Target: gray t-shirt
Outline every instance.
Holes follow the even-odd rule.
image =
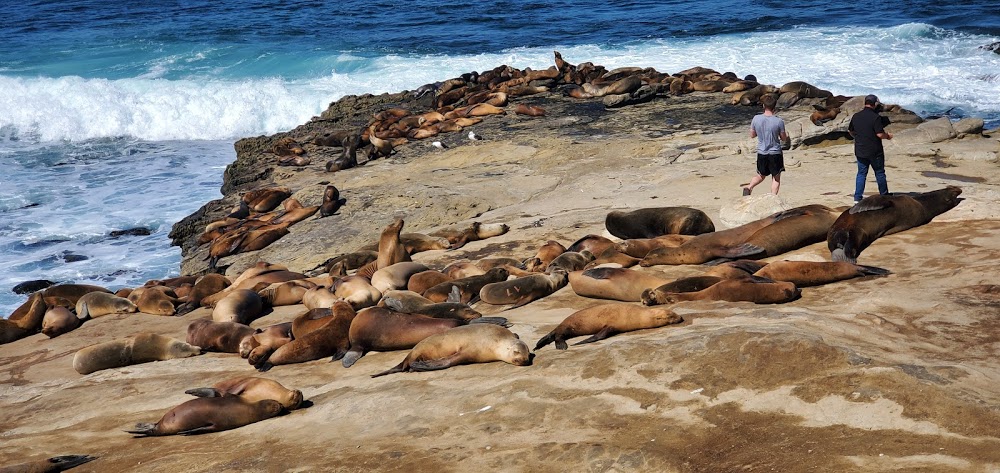
[[[763,114],[759,114],[754,116],[751,123],[751,128],[757,133],[757,148],[759,154],[780,154],[782,151],[781,146],[780,133],[785,131],[784,120],[777,116],[767,116]]]

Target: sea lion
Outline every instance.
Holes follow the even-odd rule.
[[[100,292],[109,293],[113,292],[101,286],[81,284],[58,284],[47,288],[41,291],[43,297],[48,298],[61,297],[67,299],[75,306],[81,297],[91,292]]]
[[[613,235],[624,240],[639,238],[652,238],[669,234],[696,235],[715,231],[715,226],[707,214],[700,210],[684,207],[658,207],[654,208],[643,208],[631,211],[613,211],[608,213],[605,220],[605,227]]]
[[[771,224],[756,231],[745,240],[742,246],[748,253],[743,257],[751,259],[758,259],[775,256],[825,240],[833,224],[847,207],[832,208],[821,205],[806,205],[780,213],[780,217]]]
[[[538,249],[535,256],[525,262],[526,270],[532,272],[543,272],[553,260],[567,250],[565,246],[558,242],[553,240],[549,240]]]
[[[462,364],[502,361],[519,366],[531,365],[531,357],[529,349],[516,335],[506,328],[497,325],[478,324],[456,327],[441,333],[429,336],[416,344],[399,365],[371,376],[376,377],[398,372],[439,370]]]
[[[223,396],[221,397],[199,397],[185,402],[171,409],[156,423],[139,423],[131,430],[125,430],[137,437],[175,435],[187,435],[223,431],[240,427],[279,415],[285,409],[279,401],[266,399],[251,403],[238,396]]]
[[[632,302],[641,302],[641,295],[647,289],[659,287],[669,282],[667,279],[640,271],[624,268],[601,267],[572,272],[568,273],[568,281],[574,292],[578,295],[585,297]]]
[[[632,257],[617,250],[617,244],[615,246],[607,249],[602,253],[586,264],[583,269],[588,269],[610,264],[620,266],[624,268],[632,267],[641,262],[641,258]]]
[[[962,189],[956,186],[949,186],[942,189],[921,193],[877,195],[867,197],[847,211],[843,212],[830,229],[827,241],[832,260],[856,263],[857,256],[878,238],[926,224],[939,215],[957,206],[964,199],[957,197],[962,193]]]
[[[275,283],[279,283],[293,280],[308,279],[306,275],[300,273],[276,268],[284,268],[284,266],[274,265],[269,265],[264,262],[265,268],[271,268],[263,271],[256,267],[249,268],[228,286],[224,289],[201,299],[200,305],[206,307],[213,307],[220,301],[232,293],[239,290],[246,289],[252,290],[255,292]]]
[[[462,320],[446,318],[436,318],[423,315],[401,313],[382,307],[369,307],[358,312],[349,329],[350,349],[342,359],[343,366],[348,368],[369,351],[388,351],[409,349],[428,336],[465,324]]]
[[[347,276],[336,281],[333,288],[334,295],[345,300],[350,303],[355,310],[359,310],[366,307],[375,306],[381,297],[381,292],[373,286],[372,286],[367,278],[355,275],[353,276]]]
[[[278,401],[286,410],[295,410],[302,406],[304,396],[300,390],[286,388],[280,383],[271,379],[248,376],[232,378],[219,382],[208,388],[189,389],[184,393],[199,397],[214,397],[237,396],[248,402],[256,402],[267,399]]]
[[[241,199],[246,203],[251,211],[261,213],[268,212],[277,208],[279,204],[292,195],[291,190],[287,187],[281,185],[276,187],[265,187],[252,190],[244,194]]]
[[[579,239],[568,247],[566,251],[569,252],[580,252],[586,250],[595,256],[604,253],[607,249],[617,247],[617,242],[602,236],[593,234],[589,234]]]
[[[84,348],[76,352],[73,359],[73,367],[78,373],[86,375],[101,370],[115,368],[156,361],[160,361],[195,356],[202,353],[201,348],[170,337],[144,332],[129,338],[113,340]]]
[[[568,280],[567,271],[557,268],[548,273],[534,274],[510,280],[497,282],[485,285],[480,289],[479,296],[482,301],[493,305],[508,304],[514,304],[514,308],[519,307],[552,294],[566,285]]]
[[[454,279],[440,271],[434,270],[427,270],[418,273],[411,276],[407,282],[406,289],[417,294],[421,294],[431,287],[440,283]]]
[[[822,126],[824,123],[834,119],[840,113],[841,109],[837,107],[827,108],[825,107],[821,109],[818,109],[811,114],[809,118],[812,123],[817,126]]]
[[[62,455],[39,460],[24,462],[0,467],[0,473],[53,473],[65,471],[97,459],[99,457],[95,457],[88,455]]]
[[[300,337],[296,336],[292,341],[276,349],[267,359],[256,365],[258,371],[267,371],[273,366],[311,361],[330,356],[332,362],[341,359],[347,352],[351,345],[349,337],[349,331],[356,312],[347,302],[340,301],[331,308],[332,315],[321,319],[328,321],[319,327],[306,333]],[[293,332],[295,326],[293,320]]]
[[[318,308],[316,309],[310,309],[303,313],[295,317],[292,321],[292,325],[291,329],[292,339],[298,339],[307,334],[321,327],[331,320],[328,318],[334,314],[332,308]],[[338,301],[338,303],[347,304],[345,301]]]
[[[47,309],[44,315],[41,332],[50,338],[54,338],[60,335],[73,330],[80,326],[81,320],[66,307],[58,306]]]
[[[397,290],[385,293],[378,305],[386,307],[398,312],[424,315],[437,318],[452,318],[467,321],[483,316],[468,305],[458,302],[446,302],[436,303],[422,296],[418,293],[408,290]]]
[[[308,290],[302,297],[302,304],[308,309],[314,309],[327,308],[331,307],[337,301],[342,299],[338,297],[330,291],[329,287],[323,286],[318,286]]]
[[[27,301],[20,306],[14,312],[8,319],[0,319],[0,344],[10,343],[33,334],[40,330],[44,322],[44,318],[47,308],[42,292],[36,292],[29,297]]]
[[[489,270],[485,274],[446,281],[436,285],[426,290],[422,295],[429,300],[436,302],[444,302],[449,301],[449,297],[453,291],[453,288],[457,288],[460,295],[460,300],[451,302],[460,302],[468,304],[478,296],[482,287],[488,284],[506,280],[509,275],[508,269],[498,267]]]
[[[411,261],[410,256],[406,251],[404,246],[400,240],[400,234],[405,221],[401,218],[397,218],[394,222],[388,225],[382,232],[380,236],[378,248],[378,257],[376,260],[376,270],[384,268],[396,263],[407,261]]]
[[[658,288],[650,289],[644,292],[642,296],[642,302],[647,306],[685,301],[702,300],[717,300],[733,302],[746,301],[760,304],[785,303],[797,299],[800,295],[800,291],[794,284],[789,282],[773,281],[762,278],[747,278],[743,279],[723,279],[702,290],[687,292],[666,292],[674,288],[669,287],[662,291]]]
[[[660,248],[671,247],[677,247],[692,239],[694,235],[670,234],[652,238],[641,238],[627,239],[617,244],[618,251],[632,257],[643,259],[650,251]]]
[[[762,253],[765,249],[758,247],[753,247],[744,245],[747,239],[760,230],[782,219],[803,214],[802,208],[796,208],[773,214],[758,220],[733,228],[697,235],[687,242],[677,247],[665,247],[656,249],[649,252],[639,264],[645,267],[664,264],[674,265],[683,264],[702,264],[717,258],[727,258],[734,259]]]
[[[854,278],[872,275],[882,276],[890,274],[888,270],[878,267],[858,265],[847,262],[776,261],[767,264],[753,274],[755,276],[767,278],[777,281],[785,281],[794,283],[798,287],[805,287],[821,285]]]
[[[637,330],[661,327],[682,322],[683,318],[669,309],[644,307],[630,304],[616,304],[612,303],[593,306],[573,313],[565,319],[554,329],[537,342],[535,351],[554,342],[557,349],[564,350],[568,348],[566,339],[587,335],[593,335],[573,345],[577,345],[599,341],[617,334]]]
[[[333,215],[346,203],[346,199],[340,197],[340,191],[333,185],[327,185],[324,191],[323,199],[320,208],[320,218],[327,217]]]
[[[148,286],[135,289],[128,294],[127,298],[135,304],[138,312],[155,315],[168,316],[172,316],[176,314],[175,305],[177,300],[176,295],[173,290],[166,286]]]
[[[475,262],[467,261],[458,261],[447,264],[441,271],[452,279],[458,279],[472,276],[485,274],[487,271],[479,267]]]
[[[240,345],[245,338],[250,337],[255,333],[255,329],[241,323],[233,322],[217,322],[207,318],[192,321],[187,328],[186,343],[200,347],[205,351],[228,353],[239,353]]]
[[[728,261],[711,267],[702,274],[705,276],[714,276],[726,279],[736,279],[748,277],[767,265],[768,263],[753,260],[741,259],[740,260]]]
[[[303,279],[296,279],[272,284],[257,292],[264,304],[274,307],[281,306],[300,304],[305,293],[311,289],[317,287],[317,284],[311,282]]]
[[[418,273],[429,270],[425,264],[409,261],[396,263],[391,265],[377,270],[371,277],[371,285],[380,292],[385,292],[389,290],[394,290],[406,288],[410,277]]]
[[[484,224],[480,222],[474,222],[469,226],[462,230],[448,229],[439,230],[430,234],[432,236],[437,236],[447,238],[451,244],[451,249],[457,249],[462,247],[469,242],[481,240],[505,234],[510,228],[505,224]]]
[[[183,315],[201,306],[202,299],[222,291],[230,285],[230,280],[221,274],[213,273],[209,273],[197,279],[190,293],[188,294],[186,302],[176,307],[175,311],[175,315]]]
[[[240,356],[247,359],[250,364],[256,366],[264,361],[276,350],[282,346],[292,341],[293,337],[291,330],[292,326],[292,322],[285,322],[255,329],[254,334],[241,340],[239,348]]]
[[[583,250],[579,252],[568,251],[561,254],[552,261],[546,268],[547,274],[557,269],[568,272],[583,270],[586,265],[596,258],[589,250]]]
[[[535,117],[544,116],[546,113],[545,109],[539,106],[520,103],[515,107],[515,114],[528,116]]]
[[[372,262],[377,260],[378,252],[374,251],[361,250],[355,252],[339,255],[324,262],[321,266],[325,267],[325,271],[332,276],[343,276],[347,275],[348,271],[356,270]]]
[[[243,324],[248,324],[262,315],[263,309],[263,302],[260,296],[255,291],[248,289],[241,289],[233,291],[217,303],[212,313],[212,319],[217,322],[235,322]]]
[[[109,293],[99,292],[91,292],[86,294],[77,301],[76,306],[76,316],[82,320],[86,320],[110,314],[129,313],[137,312],[138,309],[133,302],[125,298],[119,297]]]

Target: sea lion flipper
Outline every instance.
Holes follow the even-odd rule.
[[[185,394],[187,394],[198,397],[223,397],[223,393],[220,392],[214,388],[197,388],[193,389],[185,390]]]
[[[892,274],[891,271],[886,269],[872,266],[861,265],[857,265],[859,272],[864,275],[873,275],[882,276]]]
[[[255,366],[258,372],[265,372],[270,370],[274,365],[269,362],[266,360]]]
[[[878,210],[889,208],[893,206],[893,201],[890,195],[878,195],[874,196],[871,196],[864,199],[849,209],[849,214],[857,214],[862,212]]]
[[[379,377],[390,374],[406,371],[406,361],[405,359],[397,365],[393,367],[388,370],[371,375],[372,378]]]
[[[217,431],[214,424],[210,424],[204,426],[177,432],[178,435],[195,435]]]
[[[156,424],[152,423],[137,423],[132,430],[126,430],[124,431],[140,437],[147,436],[153,436],[156,428]]]
[[[606,326],[590,337],[581,341],[574,343],[574,346],[599,341],[609,337],[616,333],[611,327]]]
[[[553,331],[541,338],[536,344],[534,350],[538,350],[543,347],[553,342],[555,338],[555,332]]]
[[[414,361],[409,364],[409,371],[428,371],[445,369],[454,365],[456,361],[460,358],[461,353],[456,352],[450,356],[438,359],[424,360],[418,360]]]
[[[510,327],[511,325],[506,317],[479,317],[478,318],[472,319],[467,323],[472,324],[490,324],[497,325],[505,327]]]
[[[365,354],[358,350],[351,349],[343,356],[342,360],[342,364],[345,368],[349,368],[361,358]]]
[[[749,243],[744,243],[739,245],[725,249],[722,253],[722,257],[734,259],[743,258],[750,256],[758,255],[765,252],[765,248]]]
[[[87,455],[64,455],[49,458],[48,462],[59,468],[58,471],[62,471],[70,469],[97,459],[98,457]]]

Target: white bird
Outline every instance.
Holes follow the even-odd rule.
[[[468,135],[468,138],[471,140],[482,140],[481,136],[480,136],[476,134],[472,131],[470,131]]]
[[[440,149],[444,149],[448,147],[441,142],[439,141],[435,141],[431,143],[432,145],[433,146]]]

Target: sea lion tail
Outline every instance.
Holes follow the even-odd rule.
[[[87,455],[65,455],[61,456],[57,456],[49,458],[48,461],[51,465],[59,469],[46,471],[62,471],[70,469],[97,459],[98,457]]]
[[[175,310],[175,316],[182,316],[190,312],[199,307],[200,304],[193,301],[189,301],[178,306]]]
[[[156,424],[152,423],[137,423],[133,430],[126,430],[125,432],[141,437],[144,436],[151,436],[155,435]]]
[[[513,324],[510,324],[507,318],[503,317],[480,317],[472,319],[467,323],[472,324],[490,324],[497,325],[505,327],[509,327]]]
[[[873,275],[882,276],[891,274],[891,271],[886,269],[872,266],[858,265],[858,269],[861,274],[866,275]]]
[[[406,359],[404,361],[393,367],[388,370],[375,374],[371,375],[372,378],[378,377],[386,375],[405,371]]]
[[[750,243],[744,243],[725,250],[722,255],[723,257],[733,259],[745,258],[751,256],[758,256],[762,257],[766,256],[766,249]]]
[[[77,316],[81,321],[85,321],[90,319],[88,303],[84,302],[81,307],[82,310],[78,311]]]
[[[545,346],[553,342],[555,338],[555,332],[553,331],[548,334],[539,340],[536,345],[534,349],[536,351]]]

